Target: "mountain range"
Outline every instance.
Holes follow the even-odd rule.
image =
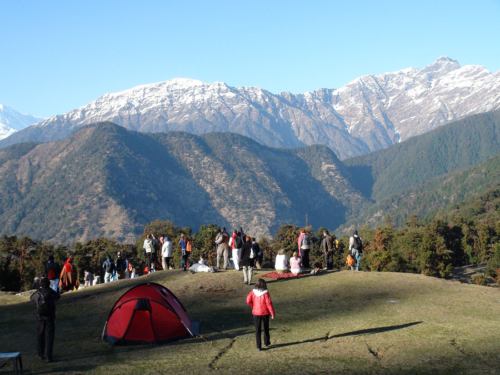
[[[285,92],[274,94],[258,87],[232,87],[220,82],[208,83],[190,79],[174,79],[169,81],[139,86],[119,93],[106,94],[91,103],[62,115],[58,115],[19,131],[0,141],[0,149],[19,142],[46,142],[65,138],[81,127],[95,122],[110,121],[131,130],[146,132],[184,131],[195,134],[229,131],[250,137],[262,144],[273,147],[295,148],[306,145],[321,144],[330,147],[341,160],[382,149],[433,129],[454,120],[500,108],[500,72],[493,74],[483,67],[472,65],[461,67],[458,62],[447,57],[440,57],[437,61],[423,68],[410,68],[390,73],[363,76],[338,89],[321,89],[301,94]]]
[[[0,104],[0,140],[8,137],[16,132],[29,126],[45,120],[45,118],[41,117],[34,116],[24,113],[22,114],[9,107],[5,105]]]
[[[0,226],[3,234],[16,233],[60,243],[69,243],[104,236],[115,237],[122,241],[133,242],[146,223],[156,219],[173,220],[177,225],[197,228],[202,224],[215,223],[229,227],[243,226],[247,233],[257,236],[270,236],[279,225],[287,223],[303,224],[307,213],[312,225],[335,227],[341,224],[352,207],[361,205],[366,199],[351,186],[349,173],[334,153],[328,147],[317,145],[293,149],[277,149],[264,146],[249,138],[232,133],[210,133],[200,136],[182,132],[154,133],[137,133],[111,123],[101,123],[82,128],[66,139],[45,144],[26,143],[13,145],[0,151]]]

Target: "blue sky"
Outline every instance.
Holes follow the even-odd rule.
[[[208,82],[222,81],[232,86],[259,86],[275,93],[286,91],[298,93],[323,87],[338,88],[359,76],[428,65],[442,55],[457,59],[461,65],[473,64],[482,65],[494,73],[500,69],[500,0],[449,1],[228,1],[0,1],[0,102],[19,111],[41,116],[60,114],[88,103],[105,93],[124,90],[137,85],[162,81],[177,77],[193,78]]]

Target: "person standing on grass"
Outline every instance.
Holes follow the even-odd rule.
[[[187,238],[185,234],[181,234],[181,238],[180,239],[179,244],[181,247],[181,263],[180,267],[183,268],[184,271],[186,271],[187,264],[188,260],[187,247]]]
[[[262,263],[263,253],[259,245],[256,241],[256,239],[257,238],[253,237],[251,238],[253,251],[255,255],[255,259],[256,267],[260,269],[261,267],[262,269]]]
[[[108,255],[107,259],[106,260],[103,264],[103,269],[105,270],[105,274],[104,281],[106,283],[111,282],[113,277],[113,273],[115,266],[115,265],[110,256]]]
[[[173,250],[173,246],[171,242],[169,241],[167,237],[163,237],[162,256],[162,266],[163,270],[169,270],[170,266],[170,261],[172,257]]]
[[[68,258],[66,263],[63,267],[60,277],[59,285],[62,289],[63,293],[74,289],[79,286],[78,278],[78,274],[77,267],[73,263],[72,259]]]
[[[117,279],[125,279],[125,275],[127,267],[127,265],[125,259],[121,257],[121,252],[117,252],[117,258],[115,264],[116,265],[116,269]]]
[[[255,329],[257,350],[261,351],[261,342],[262,322],[264,326],[264,343],[267,347],[271,345],[269,329],[269,316],[274,320],[275,314],[270,295],[267,289],[266,283],[263,279],[259,279],[254,288],[248,295],[246,301],[252,308],[252,312],[253,316]]]
[[[59,277],[61,272],[61,270],[59,264],[54,262],[54,258],[51,254],[48,259],[48,263],[46,265],[46,271],[47,277],[50,282],[50,286],[54,291],[58,292]]]
[[[323,253],[324,251],[325,266],[325,270],[332,270],[333,268],[333,254],[335,250],[335,247],[334,238],[330,235],[328,230],[324,230],[323,234],[324,238],[322,243]]]
[[[240,267],[239,266],[240,260],[239,255],[241,251],[243,245],[242,240],[238,233],[236,229],[234,229],[232,237],[230,238],[229,245],[231,246],[232,250],[232,257],[235,270],[239,271]]]
[[[300,228],[300,234],[298,238],[298,251],[300,258],[301,256],[303,266],[306,270],[310,269],[309,258],[309,254],[311,246],[311,241],[310,236],[306,233],[304,228]]]
[[[354,236],[350,237],[349,246],[349,252],[356,262],[356,271],[359,271],[359,267],[362,256],[363,246],[361,238],[358,235],[358,231],[354,229],[353,234],[353,235]],[[354,270],[354,266],[351,266],[351,270]]]
[[[252,280],[254,263],[255,263],[256,255],[254,251],[250,237],[246,237],[245,242],[242,247],[242,257],[241,262],[243,270],[244,283],[250,285]]]
[[[52,362],[52,357],[55,332],[55,302],[60,299],[60,295],[50,287],[50,282],[47,278],[43,278],[40,283],[41,287],[39,290],[31,295],[30,300],[36,303],[36,310],[35,315],[37,334],[37,357],[42,360],[46,360],[48,363]]]
[[[221,232],[216,239],[215,243],[218,245],[217,250],[217,269],[220,269],[220,260],[222,256],[224,259],[224,270],[227,270],[228,265],[229,247],[229,242],[230,238],[227,232],[225,227],[223,227]]]
[[[152,235],[148,234],[146,239],[145,240],[143,245],[143,249],[144,249],[146,254],[147,262],[148,273],[150,272],[151,268],[152,259],[152,255],[154,251],[154,245],[152,239]]]

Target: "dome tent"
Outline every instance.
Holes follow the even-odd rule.
[[[134,287],[121,296],[112,308],[104,327],[102,338],[106,340],[113,345],[144,344],[160,344],[183,338],[198,336],[198,323],[190,321],[185,309],[175,295],[162,285],[154,283],[144,283]]]

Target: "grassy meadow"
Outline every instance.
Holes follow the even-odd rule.
[[[429,374],[500,374],[500,295],[498,289],[463,284],[412,274],[340,271],[279,281],[269,281],[268,286],[276,313],[276,319],[271,321],[271,346],[260,352],[256,351],[251,309],[244,300],[252,286],[243,285],[241,272],[231,271],[209,274],[193,274],[174,269],[131,280],[124,280],[64,294],[58,304],[57,310],[54,363],[48,364],[36,358],[35,324],[33,320],[34,305],[27,296],[0,295],[0,352],[22,351],[25,374],[63,373],[68,374],[136,374],[187,373],[191,374],[220,373],[228,374],[239,373],[259,374],[288,373]],[[200,332],[209,343],[197,338],[179,341],[160,346],[111,346],[100,338],[105,321],[112,305],[131,286],[148,281],[158,282],[173,291],[185,306],[192,320],[201,320]],[[268,271],[259,269],[254,275],[254,281]],[[9,363],[1,373],[12,374],[12,367]]]

